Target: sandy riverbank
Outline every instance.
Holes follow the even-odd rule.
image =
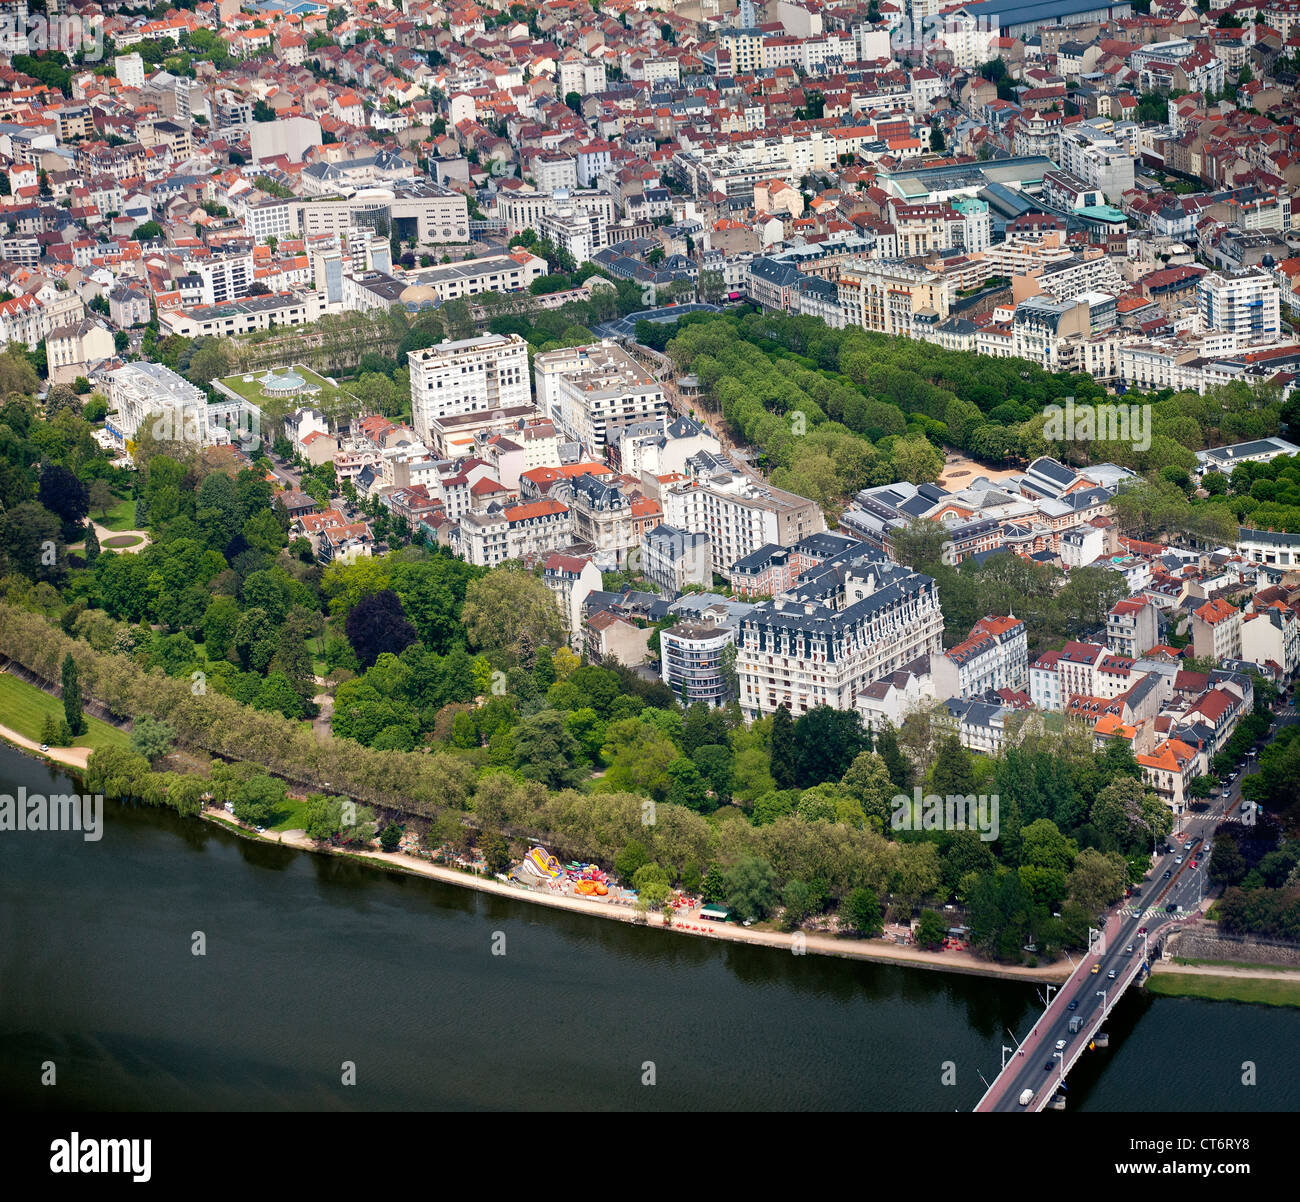
[[[284,844],[310,853],[343,855],[389,871],[400,871],[435,879],[445,883],[608,920],[636,923],[640,919],[633,908],[612,903],[535,890],[485,877],[475,876],[401,852],[346,852],[320,847],[301,830],[258,835],[232,821],[228,816],[209,809],[201,816],[246,836]],[[895,945],[880,939],[862,940],[814,934],[803,935],[804,952],[922,968],[931,970],[1030,982],[1060,982],[1071,972],[1068,962],[1036,968],[993,966],[965,952],[928,953],[917,948]],[[793,954],[795,936],[729,924],[719,926],[700,919],[697,913],[676,912],[670,927],[674,933],[717,941],[741,942],[774,948]],[[663,929],[666,925],[662,915],[649,913],[645,926]]]
[[[88,747],[72,747],[66,748],[52,747],[47,751],[41,751],[40,744],[5,726],[0,725],[0,737],[14,745],[60,764],[74,768],[84,772],[93,749]]]

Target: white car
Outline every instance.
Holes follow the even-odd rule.
[[[1055,1050],[1059,1052],[1064,1051],[1067,1045],[1067,1040],[1063,1039],[1057,1039],[1055,1046]]]

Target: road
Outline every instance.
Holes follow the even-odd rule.
[[[1037,1111],[1051,1099],[1072,1063],[1087,1050],[1088,1041],[1121,992],[1141,971],[1149,950],[1154,955],[1156,937],[1197,919],[1208,891],[1204,858],[1218,823],[1240,819],[1240,783],[1258,761],[1253,751],[1225,797],[1213,799],[1204,815],[1188,814],[1181,828],[1172,835],[1140,887],[1108,916],[1102,941],[1080,963],[1012,1055],[1019,1068],[1010,1066],[977,1107],[983,1111],[1020,1111],[1019,1098],[1026,1089],[1032,1092],[1026,1108]],[[1276,728],[1297,722],[1296,707],[1288,706],[1275,717]],[[1071,1017],[1084,1020],[1076,1032],[1069,1031]]]

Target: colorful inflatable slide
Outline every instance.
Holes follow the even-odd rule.
[[[543,847],[535,846],[529,850],[523,861],[522,867],[533,874],[551,879],[558,877],[561,872],[561,867],[557,859]]]

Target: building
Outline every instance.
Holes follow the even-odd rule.
[[[943,277],[934,271],[898,260],[859,260],[842,268],[837,283],[838,301],[846,327],[857,326],[869,330],[895,335],[918,337],[947,319],[949,312],[947,288]]]
[[[735,645],[735,633],[731,628],[708,621],[692,622],[679,622],[660,631],[661,677],[684,707],[700,701],[710,706],[720,706],[729,700],[725,669],[728,648]]]
[[[148,419],[152,419],[149,426],[155,437],[165,441],[181,441],[207,445],[230,442],[229,434],[210,418],[207,394],[161,364],[140,361],[126,364],[108,375],[108,399],[111,409],[104,428],[120,444],[135,440]]]
[[[528,345],[518,334],[490,335],[457,341],[446,341],[435,346],[408,352],[413,426],[421,442],[432,443],[434,424],[446,418],[529,405],[532,398],[528,375]]]
[[[548,554],[568,546],[572,541],[572,524],[570,509],[560,502],[550,499],[513,505],[494,504],[489,510],[464,512],[460,518],[461,557],[478,566],[492,567],[507,561]]]
[[[1197,658],[1211,658],[1217,663],[1225,658],[1242,659],[1242,613],[1220,598],[1206,603],[1192,611],[1191,625],[1194,653]]]
[[[731,580],[734,564],[769,544],[789,547],[810,535],[826,530],[822,508],[811,500],[750,479],[724,463],[685,482],[673,483],[660,492],[665,522],[680,529],[704,532],[709,537],[712,572]]]
[[[591,559],[555,553],[548,557],[544,564],[543,581],[552,592],[563,616],[572,649],[576,651],[581,650],[583,633],[582,618],[584,604],[588,596],[602,587],[602,576]]]
[[[619,426],[657,418],[668,409],[663,389],[656,379],[612,341],[537,354],[534,359],[537,405],[567,437],[579,443],[587,454],[601,458]]]
[[[51,330],[46,336],[45,342],[50,383],[71,383],[79,376],[88,376],[91,366],[113,357],[115,353],[114,333],[97,321],[84,318],[76,323]]]
[[[988,692],[1006,688],[1016,692],[1024,691],[1029,685],[1027,650],[1027,629],[1025,623],[1012,615],[1004,617],[990,615],[977,622],[967,639],[932,659],[932,669],[936,678],[941,678],[941,670],[933,661],[945,662],[955,670],[957,679],[955,694],[965,698],[981,697]]]
[[[1244,341],[1255,342],[1277,337],[1280,329],[1280,292],[1275,276],[1261,268],[1250,267],[1228,272],[1212,272],[1202,276],[1197,285],[1200,317],[1204,330],[1230,331]]]
[[[823,704],[838,709],[855,709],[858,696],[872,683],[921,656],[941,651],[943,622],[934,580],[905,568],[872,563],[847,572],[844,609],[793,602],[761,603],[739,622],[737,662],[740,707],[748,720],[769,714],[784,704],[795,717]]]
[[[1240,464],[1250,462],[1268,462],[1277,457],[1300,454],[1300,447],[1278,437],[1265,438],[1196,452],[1199,475],[1213,470],[1228,475]]]
[[[688,585],[700,585],[708,588],[712,583],[711,556],[707,533],[682,530],[662,523],[643,535],[640,549],[642,574],[660,587],[675,594],[680,592]]]
[[[1159,643],[1159,609],[1152,599],[1144,595],[1140,595],[1119,601],[1107,614],[1106,642],[1109,649],[1116,654],[1137,659]]]

